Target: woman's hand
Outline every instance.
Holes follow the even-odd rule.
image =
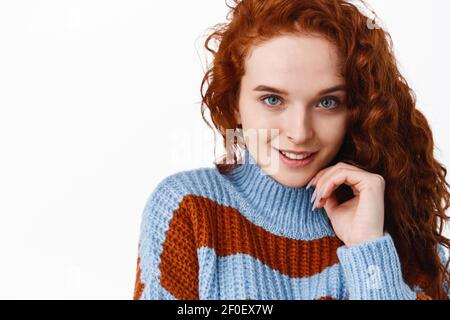
[[[317,173],[310,183],[315,186],[315,190],[312,200],[317,208],[325,207],[324,208],[330,220],[337,237],[344,242],[347,247],[355,244],[369,241],[383,236],[384,216],[384,197],[385,183],[384,178],[380,175],[368,172],[359,168],[343,162],[336,163],[336,165],[323,169]],[[351,199],[339,205],[333,192],[343,183],[349,186],[352,190],[355,196]]]

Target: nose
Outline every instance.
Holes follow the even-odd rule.
[[[311,139],[313,135],[313,128],[310,113],[305,106],[299,105],[291,108],[285,121],[285,130],[287,137],[292,143],[297,144],[301,144],[303,145]]]

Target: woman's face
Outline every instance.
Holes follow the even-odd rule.
[[[339,57],[336,48],[324,38],[301,35],[287,35],[274,38],[252,49],[245,62],[245,74],[242,78],[239,96],[239,111],[236,115],[236,119],[242,126],[248,150],[263,171],[282,184],[291,187],[303,187],[320,170],[329,164],[341,147],[345,135],[347,115],[347,109],[345,105],[345,80],[340,73]],[[311,151],[317,152],[310,163],[302,167],[292,167],[283,161],[278,150]]]

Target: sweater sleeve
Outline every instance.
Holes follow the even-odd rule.
[[[175,180],[173,176],[169,176],[159,183],[149,197],[143,210],[140,228],[135,284],[133,300],[160,300],[193,299],[198,298],[198,262],[192,225],[188,212],[189,206],[183,204],[184,192],[180,184]]]
[[[392,237],[386,232],[382,237],[363,243],[350,246],[351,247],[342,246],[337,249],[337,254],[343,269],[349,299],[354,300],[427,300],[431,299],[428,295],[421,291],[414,291],[404,282],[402,274],[400,262]]]

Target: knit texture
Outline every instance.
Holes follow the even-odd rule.
[[[242,163],[228,175],[223,175],[214,167],[205,167],[172,174],[161,181],[150,195],[143,210],[138,250],[134,299],[181,299],[185,300],[204,299],[226,300],[233,299],[430,299],[426,292],[428,280],[425,275],[417,273],[410,287],[403,279],[398,255],[393,240],[388,233],[377,239],[348,247],[335,235],[324,208],[312,210],[311,197],[315,188],[293,188],[282,185],[263,172],[246,149]],[[445,251],[440,251],[441,257],[445,259]]]

